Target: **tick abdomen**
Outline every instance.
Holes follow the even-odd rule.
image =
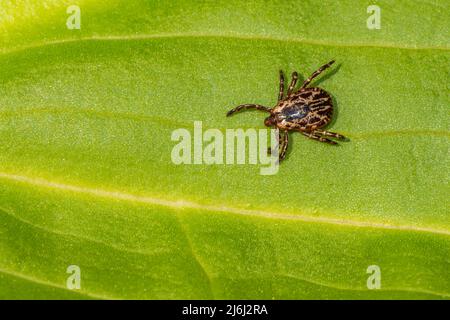
[[[278,127],[281,129],[296,129],[302,131],[310,131],[324,126],[330,122],[333,110],[332,100],[329,94],[325,91],[317,87],[315,88],[308,88],[298,91],[280,102],[274,109],[274,114],[278,121]]]

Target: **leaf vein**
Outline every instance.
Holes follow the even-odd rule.
[[[61,191],[84,194],[92,196],[149,205],[154,205],[166,207],[173,209],[181,209],[185,208],[226,213],[244,216],[249,216],[274,219],[279,219],[297,221],[301,221],[307,223],[320,223],[338,226],[362,228],[369,228],[389,230],[416,232],[422,232],[450,236],[450,230],[408,225],[389,224],[385,223],[360,221],[355,220],[292,214],[259,210],[244,209],[227,206],[221,206],[202,204],[190,201],[180,200],[176,201],[122,192],[105,190],[97,188],[91,188],[50,181],[44,179],[0,172],[0,178],[33,186],[38,187],[48,188]]]
[[[69,289],[62,285],[45,280],[39,279],[36,277],[31,276],[22,274],[17,272],[8,270],[1,268],[0,269],[0,273],[2,273],[6,275],[14,277],[19,278],[26,281],[41,285],[58,289],[60,289],[71,292],[91,298],[97,299],[108,300],[113,300],[118,298],[114,298],[96,294],[87,292],[82,290],[80,291],[74,291]]]
[[[334,43],[321,40],[311,40],[296,38],[256,35],[234,34],[193,33],[163,33],[159,34],[126,35],[104,36],[93,36],[68,39],[63,39],[39,42],[26,46],[18,47],[7,50],[4,49],[0,51],[3,55],[47,46],[88,41],[126,41],[145,40],[168,39],[199,38],[216,38],[242,40],[251,40],[298,43],[309,45],[330,46],[334,47],[355,48],[378,48],[393,49],[416,50],[439,50],[448,51],[450,48],[444,46],[440,47],[438,46],[420,47],[408,45],[369,43]]]
[[[333,284],[328,284],[309,279],[303,278],[297,276],[286,274],[279,274],[280,276],[309,283],[315,285],[329,288],[333,289],[349,291],[365,291],[369,290],[365,288],[356,288],[344,287]],[[421,289],[421,290],[406,288],[383,288],[377,291],[396,291],[407,292],[427,294],[439,296],[444,297],[450,297],[450,294],[446,293],[437,292],[429,290]]]

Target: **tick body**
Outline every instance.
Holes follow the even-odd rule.
[[[299,89],[295,90],[297,82],[298,76],[297,72],[293,72],[291,81],[287,91],[287,96],[284,95],[284,76],[282,71],[280,71],[280,82],[279,87],[278,102],[272,109],[261,105],[253,104],[246,104],[238,106],[227,113],[228,116],[245,109],[256,109],[270,113],[270,116],[265,119],[264,124],[269,127],[277,127],[279,130],[279,161],[284,160],[289,140],[288,131],[297,131],[309,138],[322,142],[330,144],[336,144],[338,143],[326,137],[338,139],[345,139],[345,137],[339,134],[321,129],[331,121],[333,113],[333,105],[331,96],[324,90],[318,87],[308,87],[311,81],[326,69],[332,65],[335,61],[331,61],[315,71],[302,85]]]

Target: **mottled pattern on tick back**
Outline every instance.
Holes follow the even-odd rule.
[[[328,93],[320,88],[316,87],[317,88],[307,88],[292,94],[285,99],[280,101],[272,110],[274,116],[277,122],[278,129],[290,130],[311,131],[326,125],[331,121],[333,110],[332,99]]]
[[[274,126],[279,129],[279,161],[283,160],[285,157],[289,141],[288,131],[297,131],[311,139],[330,144],[337,144],[337,142],[326,137],[344,140],[345,137],[337,133],[320,129],[327,125],[332,119],[333,110],[332,97],[324,90],[317,87],[308,87],[312,80],[332,65],[335,61],[331,61],[322,66],[314,72],[305,80],[300,88],[295,91],[295,87],[298,79],[298,72],[293,72],[290,84],[288,88],[286,98],[284,92],[285,88],[284,83],[284,73],[280,71],[278,102],[275,107],[271,108],[256,104],[246,104],[240,105],[228,112],[226,116],[230,116],[239,111],[247,109],[254,109],[264,111],[271,114],[264,120],[265,125],[270,127]]]

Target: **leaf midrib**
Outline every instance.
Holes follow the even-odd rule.
[[[450,236],[450,230],[446,229],[437,229],[430,227],[421,227],[410,225],[391,224],[375,222],[368,222],[346,219],[338,219],[326,217],[321,217],[270,211],[244,209],[227,206],[218,206],[201,204],[192,201],[180,200],[175,201],[148,196],[144,196],[118,191],[112,191],[95,188],[82,187],[76,185],[59,183],[43,179],[39,177],[32,177],[0,172],[0,179],[4,179],[38,187],[89,195],[96,197],[118,200],[142,204],[161,206],[173,209],[192,209],[213,212],[221,212],[238,215],[266,218],[299,221],[310,223],[321,223],[336,226],[390,230],[413,232],[422,232]]]

